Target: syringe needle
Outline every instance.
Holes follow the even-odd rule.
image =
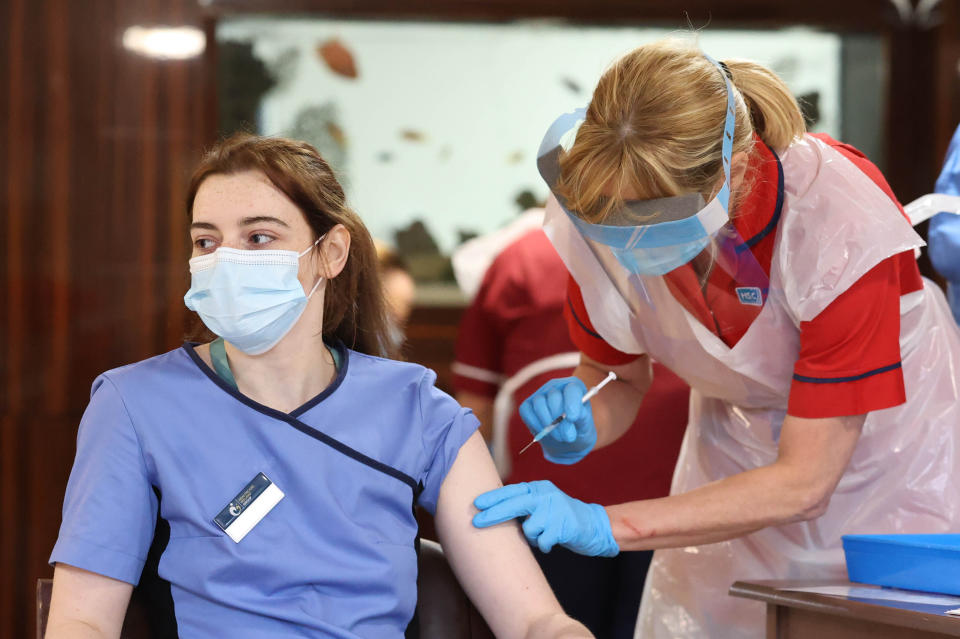
[[[559,425],[565,418],[567,414],[563,413],[542,430],[526,445],[519,451],[518,455],[520,455],[533,445],[541,440]],[[610,371],[606,377],[600,382],[589,390],[581,399],[581,403],[584,404],[597,394],[605,385],[617,378],[617,376],[614,372]]]

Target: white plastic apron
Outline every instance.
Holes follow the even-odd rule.
[[[774,462],[799,346],[799,324],[814,317],[881,260],[924,244],[892,202],[868,177],[838,152],[816,138],[807,137],[793,145],[782,157],[786,189],[771,272],[771,296],[745,335],[731,349],[676,302],[660,278],[645,278],[641,288],[602,246],[587,244],[554,201],[548,204],[544,228],[581,289],[591,323],[608,343],[625,353],[648,353],[691,384],[690,419],[670,493],[682,493],[718,479]],[[846,576],[841,544],[843,533],[956,533],[960,525],[960,335],[939,289],[927,281],[923,290],[901,297],[901,352],[908,403],[869,414],[856,449],[824,515],[813,521],[768,528],[735,540],[703,546],[657,551],[647,578],[636,634],[643,639],[764,637],[764,605],[727,596],[730,585],[738,579],[841,578]]]

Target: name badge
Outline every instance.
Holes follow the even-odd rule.
[[[241,492],[236,495],[220,512],[213,520],[234,542],[239,543],[276,505],[284,497],[284,493],[268,478],[261,472],[256,475]]]

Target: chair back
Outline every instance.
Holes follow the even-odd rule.
[[[49,613],[49,609],[52,592],[52,579],[38,579],[37,583],[36,602],[36,639],[43,639],[46,630],[47,620]]]
[[[422,539],[420,548],[417,610],[419,619],[420,639],[493,639],[494,636],[482,617],[473,605],[461,587],[450,567],[439,544],[430,540]]]

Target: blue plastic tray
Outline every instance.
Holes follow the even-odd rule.
[[[960,595],[960,534],[903,535],[847,535],[842,537],[848,573],[850,581],[936,593]]]

